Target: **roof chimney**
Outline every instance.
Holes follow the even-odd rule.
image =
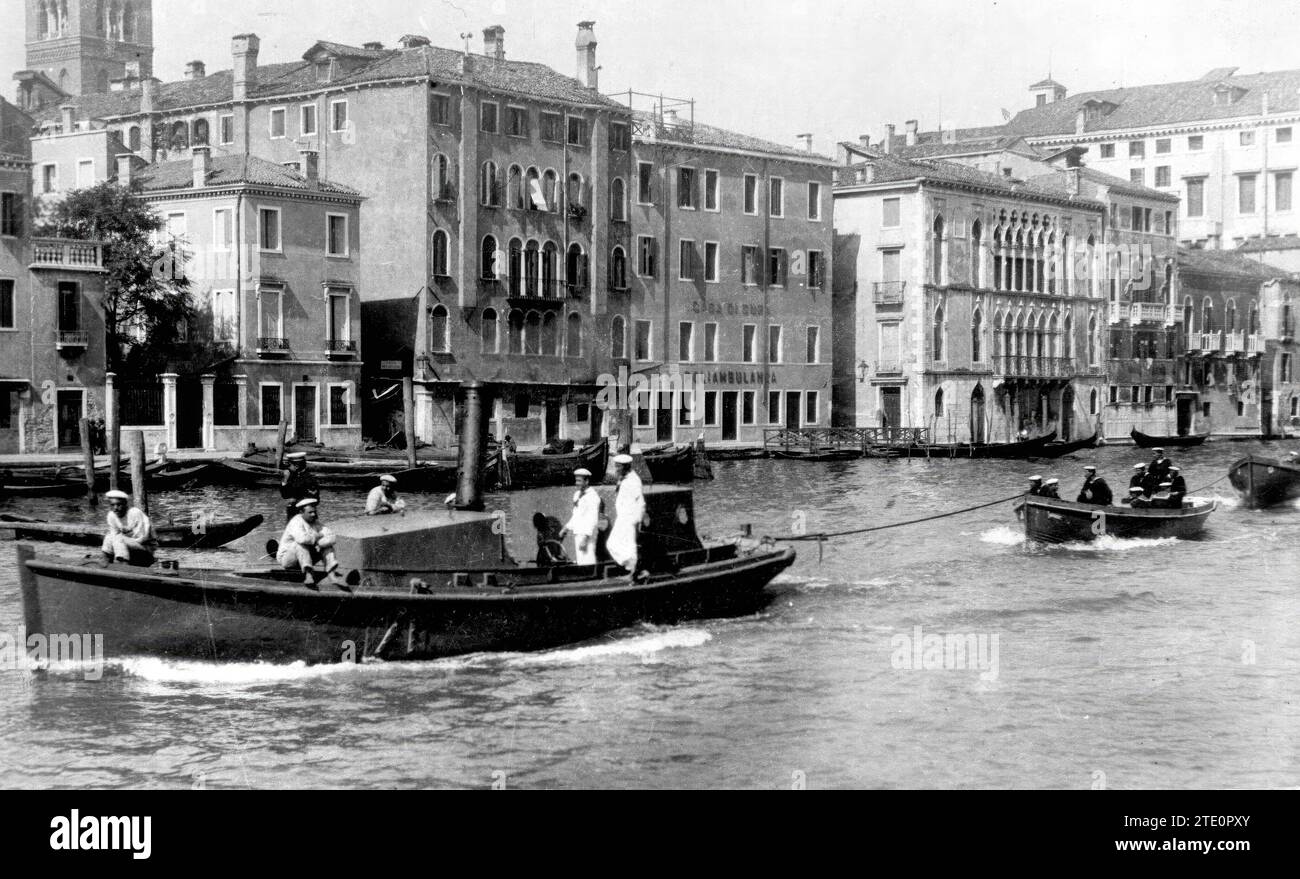
[[[157,101],[157,88],[160,82],[157,78],[150,76],[141,80],[141,90],[140,113],[150,113],[154,111]]]
[[[504,59],[505,55],[504,46],[504,28],[500,25],[494,25],[484,29],[483,33],[484,39],[484,54],[488,57],[499,61]]]
[[[1086,124],[1087,112],[1085,108],[1081,107],[1076,111],[1075,118],[1075,134],[1083,134],[1085,130]]]
[[[127,188],[131,188],[133,181],[134,166],[133,162],[136,157],[130,152],[116,154],[115,159],[116,159],[117,181],[120,186]]]
[[[257,71],[260,40],[255,34],[243,34],[232,37],[233,75],[233,99],[239,101],[246,100],[257,84]]]
[[[814,134],[808,133],[797,134],[795,138],[803,142],[803,146],[806,152],[812,153],[813,149],[812,143]]]
[[[205,69],[205,63],[200,60],[193,60],[186,64],[184,70],[184,78],[188,80],[199,80],[204,78],[206,74]]]
[[[1065,170],[1066,178],[1066,186],[1067,194],[1072,197],[1078,197],[1081,193],[1081,182],[1082,168],[1077,166],[1070,167]]]
[[[886,134],[884,140],[884,152],[887,154],[892,154],[896,129],[895,124],[888,124],[886,127]]]
[[[76,106],[72,104],[65,104],[60,106],[62,130],[62,134],[69,134],[75,132],[75,124],[74,117]]]
[[[596,52],[597,42],[594,36],[594,21],[580,21],[578,25],[578,31],[575,43],[577,54],[577,71],[576,78],[586,87],[592,89],[598,89],[598,74],[599,68],[596,63]]]
[[[384,49],[383,43],[378,41],[363,42],[363,49],[378,51]]]
[[[206,186],[206,179],[211,167],[210,147],[204,146],[194,146],[192,150],[192,180],[194,189],[200,189]]]
[[[907,120],[905,124],[906,136],[906,146],[915,146],[918,141],[918,136],[919,124],[918,120]]]
[[[303,149],[298,151],[300,156],[299,171],[306,179],[310,189],[319,189],[319,169],[318,152],[310,149]]]
[[[427,36],[406,34],[399,38],[399,43],[404,49],[408,49],[417,47],[430,45],[430,40]]]

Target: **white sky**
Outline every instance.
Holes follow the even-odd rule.
[[[492,24],[504,25],[507,56],[546,63],[566,74],[574,73],[576,21],[595,19],[602,92],[628,89],[697,99],[697,119],[792,145],[798,132],[813,131],[817,152],[832,154],[835,142],[868,133],[878,140],[886,123],[919,118],[922,129],[999,123],[1002,107],[1014,112],[1030,104],[1027,86],[1049,72],[1073,92],[1116,86],[1195,79],[1213,67],[1237,65],[1243,73],[1300,67],[1294,47],[1300,34],[1300,3],[1286,0],[920,0],[907,5],[899,0],[534,0],[348,0],[155,0],[155,74],[166,80],[180,79],[184,62],[200,58],[211,71],[230,67],[230,36],[251,30],[261,36],[263,62],[295,60],[318,38],[353,44],[376,39],[391,47],[402,33],[426,34],[437,45],[459,48],[461,32],[472,32],[471,48],[482,52],[482,28]],[[8,74],[24,66],[23,0],[0,0],[0,69],[5,97],[14,99]]]

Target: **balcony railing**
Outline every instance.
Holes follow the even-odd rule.
[[[1224,341],[1224,334],[1220,332],[1200,333],[1199,351],[1210,353],[1217,353],[1223,351]]]
[[[995,358],[995,371],[1003,375],[1011,377],[1064,378],[1072,377],[1075,373],[1074,361],[1070,358],[1056,357],[1040,357],[1025,355],[1003,355]]]
[[[1171,307],[1162,304],[1136,302],[1131,304],[1130,311],[1130,323],[1148,322],[1163,323],[1171,322]]]
[[[88,346],[90,333],[83,331],[69,331],[61,330],[57,332],[56,343],[56,349],[77,348],[85,348]]]
[[[1226,339],[1225,350],[1230,353],[1245,353],[1245,333],[1242,331],[1232,331],[1226,333]]]
[[[41,268],[88,269],[103,269],[103,256],[102,245],[97,242],[64,239],[34,238],[32,242],[32,267]]]
[[[876,371],[877,375],[901,375],[902,371],[902,366],[901,362],[892,361],[886,362],[882,362],[877,363]]]
[[[356,353],[357,349],[357,344],[355,340],[327,339],[325,342],[325,349],[328,354],[333,356],[338,355],[352,355]]]
[[[290,351],[289,339],[281,337],[258,337],[257,349],[258,353],[281,353]]]
[[[902,304],[906,281],[873,282],[873,296],[875,304],[880,305]]]
[[[1266,348],[1266,340],[1264,335],[1258,333],[1246,336],[1246,353],[1252,355],[1264,353]]]

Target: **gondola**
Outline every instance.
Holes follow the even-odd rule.
[[[1176,448],[1197,446],[1203,444],[1210,435],[1208,431],[1204,434],[1184,436],[1150,436],[1135,429],[1131,429],[1130,435],[1136,445],[1142,448]]]
[[[1092,436],[1084,439],[1064,442],[1054,442],[1046,444],[1041,451],[1040,457],[1049,458],[1056,458],[1082,450],[1096,447],[1099,437],[1099,432],[1095,432]]]
[[[1254,455],[1248,455],[1232,464],[1229,470],[1229,481],[1251,508],[1270,507],[1300,499],[1300,460],[1294,458],[1286,462]]]
[[[792,448],[787,449],[775,448],[768,452],[772,458],[784,460],[796,460],[812,462],[833,461],[860,459],[866,456],[861,448],[832,448],[811,450]]]
[[[1217,506],[1216,501],[1200,498],[1186,499],[1181,509],[1142,508],[1138,509],[1117,505],[1102,506],[1072,502],[1067,500],[1027,495],[1016,504],[1017,515],[1022,519],[1027,538],[1036,542],[1054,544],[1092,541],[1104,535],[1122,538],[1195,538],[1202,532],[1209,516]]]
[[[1056,432],[1052,431],[1042,436],[1026,440],[1001,444],[995,443],[974,444],[970,443],[938,444],[918,445],[910,448],[909,455],[935,457],[997,459],[1025,459],[1033,457],[1042,457],[1044,448],[1055,440]]]
[[[644,577],[631,578],[614,562],[546,567],[516,564],[509,556],[493,513],[462,511],[355,518],[333,522],[344,582],[305,582],[302,573],[271,570],[160,569],[81,563],[35,557],[30,545],[18,544],[18,564],[27,633],[102,632],[106,657],[141,655],[212,660],[260,660],[322,662],[432,658],[488,650],[534,650],[577,642],[630,625],[752,613],[767,604],[766,584],[795,561],[794,550],[761,542],[703,544],[696,533],[691,491],[680,487],[650,485],[645,492],[650,525],[643,532]]]
[[[649,472],[654,483],[680,483],[693,481],[696,477],[695,452],[691,445],[675,447],[670,444],[664,448],[644,450],[642,454],[645,465]]]
[[[85,494],[87,490],[84,480],[78,481],[68,479],[13,475],[5,476],[0,488],[0,498],[9,497],[70,497]]]
[[[596,480],[602,479],[608,464],[608,439],[603,439],[598,442],[573,452],[560,454],[518,453],[509,456],[505,466],[501,465],[498,455],[493,455],[488,467],[496,473],[496,479],[500,487],[514,489],[567,485],[573,482],[575,469],[584,468],[590,471]]]
[[[262,515],[254,515],[237,522],[201,522],[193,521],[154,523],[155,535],[161,547],[195,550],[216,548],[240,538],[257,528],[264,520]],[[15,539],[55,541],[73,544],[99,546],[103,540],[104,530],[103,524],[93,527],[70,523],[53,523],[42,520],[0,513],[0,533],[11,532]]]
[[[322,471],[308,467],[320,488],[330,490],[366,490],[378,485],[378,476],[389,473],[397,479],[396,487],[399,492],[440,491],[454,487],[456,468],[450,464],[424,464],[412,469],[386,470],[378,468],[365,468],[354,472]],[[220,468],[214,479],[225,483],[253,487],[280,487],[283,473],[274,468],[251,464],[239,459],[223,459],[214,466]]]

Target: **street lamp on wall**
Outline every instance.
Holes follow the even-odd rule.
[[[869,364],[863,360],[856,366],[859,373],[859,382],[861,383],[865,382],[866,374],[869,368]]]

